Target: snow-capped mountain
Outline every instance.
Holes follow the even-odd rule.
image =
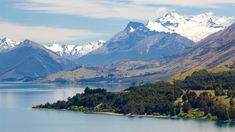
[[[159,60],[166,57],[176,56],[191,48],[196,45],[193,41],[176,33],[160,32],[150,31],[144,24],[137,22],[129,22],[125,29],[118,33],[105,43],[105,45],[94,51],[84,56],[80,57],[77,61],[78,64],[91,65],[103,65],[110,64],[114,62],[126,60],[132,60],[152,61]]]
[[[211,34],[224,29],[225,27],[225,25],[224,25],[218,21],[218,17],[213,16],[213,13],[210,12],[197,15],[193,16],[185,16],[177,14],[178,13],[170,12],[172,13],[168,13],[163,16],[159,18],[155,21],[148,21],[148,23],[146,25],[147,28],[152,31],[162,32],[177,33],[194,41],[195,42],[197,42],[201,40]],[[136,29],[132,29],[133,32]]]
[[[10,39],[5,37],[6,38],[2,38],[2,40],[0,37],[0,52],[6,52],[10,50],[19,44],[19,42],[16,42]]]
[[[220,17],[216,17],[210,12],[197,15],[193,16],[183,16],[173,12],[166,14],[159,18],[155,21],[150,21],[146,24],[141,23],[137,22],[129,22],[126,28],[122,31],[117,34],[108,41],[100,48],[83,57],[79,58],[78,63],[91,65],[93,64],[98,65],[102,65],[109,64],[116,61],[127,60],[159,60],[165,57],[169,57],[181,55],[181,54],[197,45],[199,41],[214,33],[224,29],[225,25],[219,21]]]
[[[55,44],[49,45],[45,45],[46,48],[51,50],[51,51],[55,52],[59,55],[65,57],[69,57],[70,59],[77,58],[78,58],[91,52],[92,51],[93,51],[99,48],[104,45],[105,41],[101,40],[97,41],[91,42],[87,44],[77,45],[71,44],[65,45]]]
[[[85,44],[81,44],[77,45],[73,44],[63,45],[58,44],[44,45],[43,46],[48,49],[63,57],[65,57],[69,59],[76,59],[91,52],[92,51],[97,49],[104,45],[105,41],[101,40],[97,41],[96,41]],[[7,52],[13,49],[18,45],[20,44],[20,42],[16,42],[10,39],[5,37],[5,38],[0,39],[0,53]]]

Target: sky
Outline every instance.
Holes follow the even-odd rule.
[[[68,44],[77,44],[100,40],[107,40],[117,33],[124,29],[128,22],[132,21],[136,21],[145,23],[149,20],[155,20],[168,12],[176,12],[183,15],[194,15],[206,12],[212,12],[215,16],[235,18],[235,0],[0,0],[0,38],[7,37],[17,41],[22,41],[25,39],[29,39],[41,43],[49,44],[53,43]]]

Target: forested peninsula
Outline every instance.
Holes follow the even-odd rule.
[[[163,82],[163,81],[152,84],[146,84],[129,88],[122,91],[116,92],[109,92],[104,89],[99,88],[95,89],[86,88],[83,93],[76,94],[75,96],[69,98],[65,101],[58,101],[54,103],[50,103],[42,104],[35,106],[32,108],[49,109],[63,109],[75,111],[90,112],[109,112],[122,114],[129,115],[164,116],[168,117],[191,118],[195,118],[213,120],[231,121],[235,121],[235,71],[229,71],[217,73],[211,73],[205,70],[200,70],[185,78],[185,80],[177,81],[173,83]]]

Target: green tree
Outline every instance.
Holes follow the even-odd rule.
[[[230,106],[229,110],[228,114],[229,112],[229,117],[231,120],[235,120],[235,106]]]
[[[137,114],[137,110],[135,101],[133,100],[130,101],[128,107],[129,105],[129,110],[131,114]]]
[[[227,96],[232,98],[235,97],[235,89],[229,89],[227,92]]]
[[[212,114],[216,116],[217,116],[218,120],[228,120],[229,119],[229,115],[226,105],[222,104],[224,103],[218,102],[217,102],[214,107],[212,111]]]
[[[182,105],[182,109],[184,113],[188,113],[191,108],[191,106],[189,102],[184,102],[183,107]]]
[[[176,104],[175,109],[175,114],[178,115],[180,113],[181,109],[181,103],[180,102]]]

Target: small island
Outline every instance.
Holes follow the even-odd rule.
[[[174,81],[174,83],[164,82],[163,81],[152,84],[146,84],[129,88],[125,90],[118,92],[109,92],[104,89],[99,88],[95,89],[86,88],[84,92],[68,98],[67,101],[58,101],[54,103],[50,103],[42,104],[35,106],[32,108],[49,109],[63,109],[75,111],[88,112],[100,112],[115,113],[129,115],[141,115],[145,116],[168,117],[190,118],[194,118],[212,120],[231,121],[235,121],[235,71],[230,71],[215,73],[211,73],[205,70],[195,71],[191,76],[187,77],[183,80]]]

